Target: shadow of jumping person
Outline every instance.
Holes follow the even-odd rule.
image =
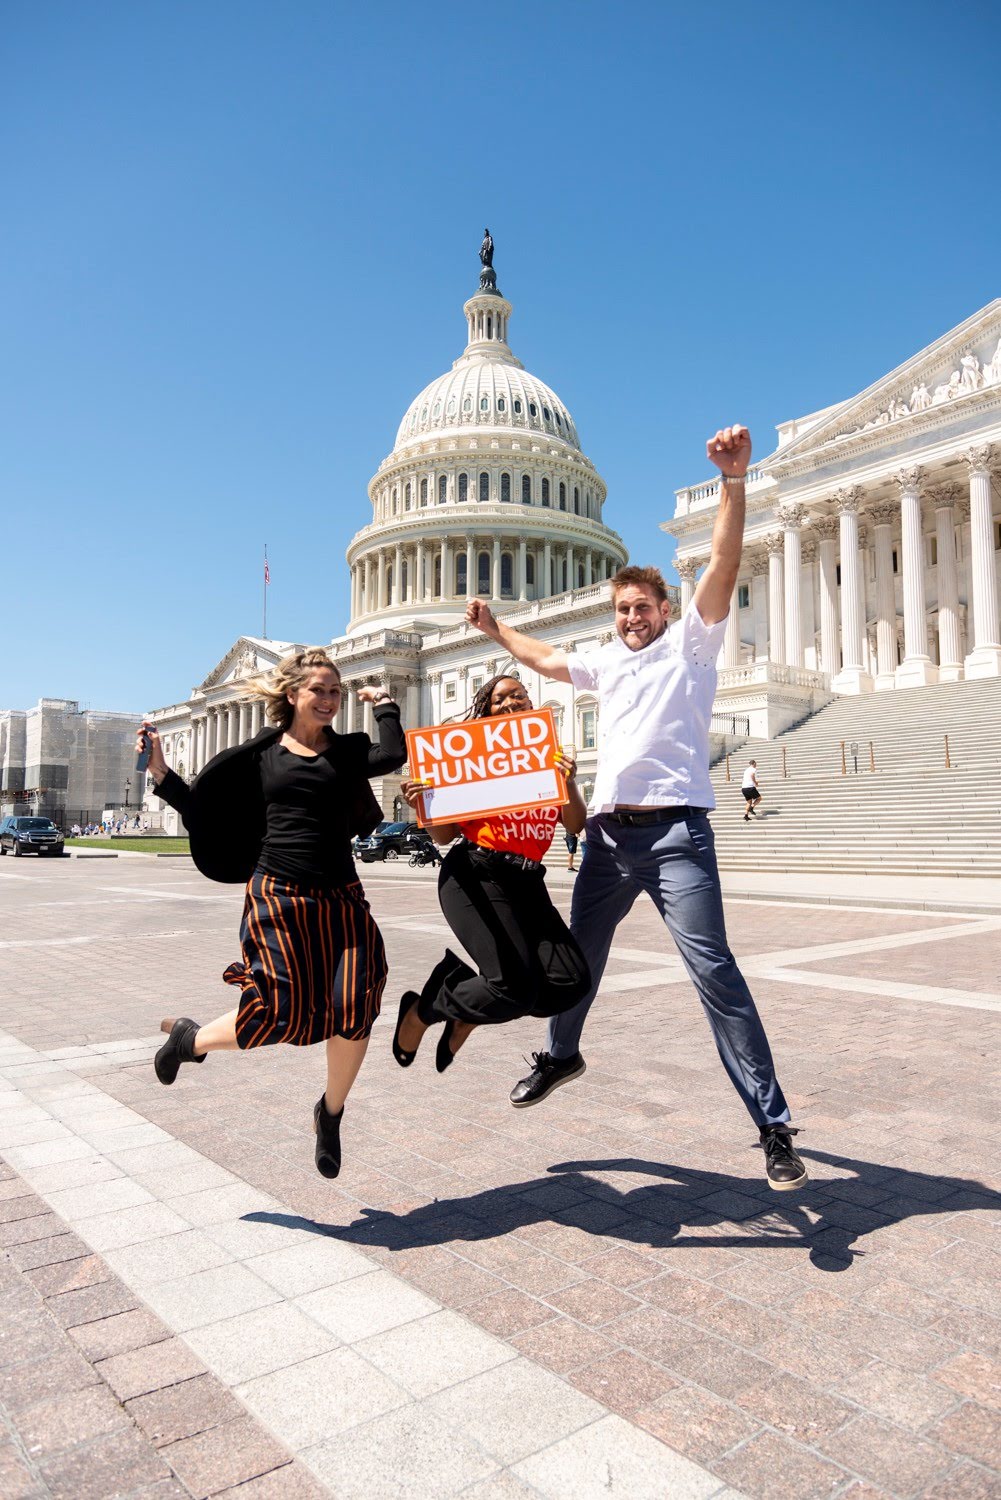
[[[631,1158],[590,1159],[553,1164],[545,1176],[456,1198],[435,1201],[403,1214],[365,1208],[352,1224],[340,1226],[289,1214],[255,1210],[244,1217],[250,1221],[272,1223],[364,1246],[377,1246],[396,1251],[488,1239],[545,1221],[572,1226],[618,1242],[660,1248],[704,1246],[748,1251],[800,1246],[819,1270],[844,1272],[865,1249],[855,1244],[869,1233],[918,1217],[966,1210],[1001,1210],[1001,1194],[975,1180],[931,1175],[820,1151],[803,1150],[801,1154],[833,1169],[833,1176],[817,1179],[791,1203],[764,1193],[761,1180]],[[593,1174],[637,1173],[657,1180],[625,1191]],[[719,1230],[728,1223],[735,1227],[731,1236]]]

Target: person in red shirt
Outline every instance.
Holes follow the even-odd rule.
[[[449,950],[431,972],[420,993],[409,990],[402,995],[392,1053],[402,1068],[412,1064],[429,1025],[445,1022],[436,1055],[437,1070],[443,1073],[476,1025],[502,1023],[525,1016],[550,1017],[571,1009],[589,991],[589,966],[545,888],[543,859],[558,826],[578,835],[586,819],[586,807],[576,782],[576,762],[560,752],[555,762],[566,778],[569,800],[564,806],[551,805],[430,828],[435,842],[444,846],[460,838],[445,857],[439,877],[439,900],[448,925],[477,965],[476,971]],[[532,703],[521,681],[508,675],[490,679],[478,692],[467,718],[480,718],[532,710]],[[405,780],[402,790],[410,806],[416,805],[424,784]]]

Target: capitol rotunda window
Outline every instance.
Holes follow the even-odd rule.
[[[458,475],[458,503],[465,503],[468,499],[468,474],[464,472]]]
[[[531,476],[527,473],[522,475],[522,502],[525,504],[532,504]]]

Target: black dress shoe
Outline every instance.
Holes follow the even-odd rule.
[[[163,1085],[171,1085],[175,1080],[182,1062],[204,1062],[207,1054],[196,1056],[193,1051],[194,1040],[200,1027],[196,1021],[183,1017],[170,1022],[161,1022],[161,1030],[169,1031],[168,1039],[155,1054],[154,1067],[157,1078]]]
[[[443,1073],[453,1063],[455,1054],[452,1052],[450,1044],[455,1025],[454,1020],[449,1019],[445,1024],[436,1049],[436,1069],[438,1073]]]
[[[767,1179],[770,1187],[778,1191],[788,1191],[798,1189],[808,1182],[808,1174],[805,1165],[793,1146],[791,1137],[797,1133],[797,1129],[789,1125],[782,1124],[760,1129],[760,1143],[765,1153]]]
[[[325,1106],[325,1096],[321,1095],[314,1108],[314,1129],[316,1134],[315,1161],[317,1169],[325,1178],[332,1179],[338,1176],[341,1165],[340,1126],[344,1112],[343,1108],[335,1115],[331,1115]]]
[[[582,1076],[586,1070],[586,1064],[579,1051],[570,1058],[563,1060],[554,1059],[548,1052],[532,1053],[534,1066],[531,1073],[516,1084],[510,1095],[510,1101],[514,1107],[521,1108],[542,1102],[556,1089]]]
[[[395,1059],[400,1066],[405,1068],[411,1066],[417,1054],[416,1049],[412,1051],[407,1051],[400,1046],[399,1039],[402,1024],[406,1016],[415,1006],[420,1008],[420,996],[411,990],[402,994],[396,1027],[392,1043],[392,1050]]]

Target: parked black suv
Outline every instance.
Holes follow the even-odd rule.
[[[402,856],[409,856],[415,845],[431,841],[428,832],[413,823],[393,822],[380,824],[368,838],[358,840],[355,846],[355,854],[363,862],[394,860]]]
[[[64,835],[50,819],[34,816],[7,816],[0,823],[0,855],[6,855],[9,849],[16,858],[25,853],[50,854],[62,855],[64,851]]]

